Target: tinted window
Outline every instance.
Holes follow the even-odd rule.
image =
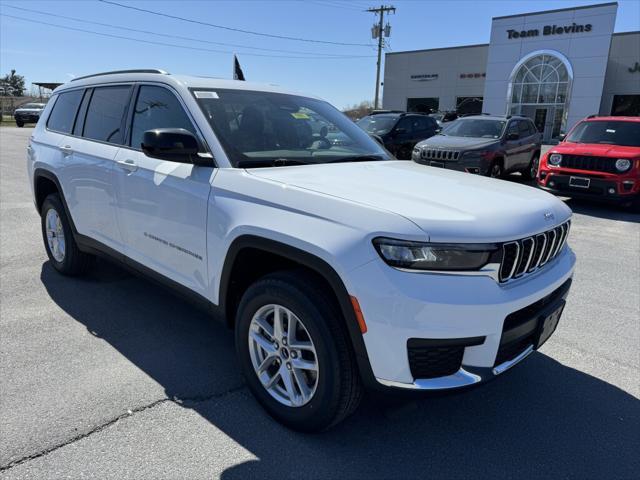
[[[518,123],[520,122],[514,121],[510,123],[507,130],[507,135],[514,134],[518,134],[519,136],[519,132]]]
[[[640,122],[604,121],[581,122],[570,134],[566,139],[570,142],[600,144],[640,147]]]
[[[499,138],[501,135],[506,122],[498,120],[471,118],[463,118],[455,121],[448,126],[445,132],[447,136],[471,137],[484,138]]]
[[[534,123],[530,121],[527,123],[529,124],[529,128],[531,135],[537,134],[538,132],[538,131]]]
[[[131,146],[134,148],[140,148],[145,131],[158,128],[180,128],[185,129],[196,135],[195,129],[175,95],[165,88],[153,86],[142,86],[139,91],[133,116],[131,140]]]
[[[85,122],[83,136],[88,138],[111,143],[122,143],[122,124],[123,116],[129,100],[130,90],[130,86],[116,86],[112,87],[101,87],[95,88],[89,104]]]
[[[432,126],[431,122],[435,122],[431,118],[427,117],[416,117],[414,125],[414,129],[417,131],[422,131],[420,132],[427,130]]]
[[[529,128],[529,122],[527,121],[520,121],[519,124],[519,131],[520,137],[526,137],[530,135],[531,134]]]
[[[388,133],[396,124],[398,117],[394,115],[372,115],[363,118],[356,123],[367,132],[373,134],[382,135]]]
[[[82,99],[83,94],[83,90],[73,90],[75,91],[66,92],[59,94],[55,102],[54,106],[47,123],[48,128],[64,133],[70,133],[72,128],[78,107]]]
[[[403,117],[398,123],[396,129],[403,129],[405,134],[406,133],[408,134],[413,133],[414,129],[415,131],[416,118],[414,117]]]

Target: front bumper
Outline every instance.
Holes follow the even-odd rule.
[[[573,173],[561,172],[556,172],[552,170],[545,170],[540,172],[540,177],[538,180],[539,187],[554,194],[577,198],[592,199],[596,199],[609,202],[620,203],[631,201],[640,194],[640,179],[624,176],[615,177],[611,175],[607,177],[597,176],[582,172]],[[570,186],[570,181],[572,177],[589,178],[589,187]]]
[[[495,377],[527,357],[534,349],[534,339],[538,327],[537,318],[550,307],[543,299],[558,301],[566,296],[574,268],[575,255],[566,245],[562,252],[541,270],[507,285],[500,285],[491,277],[403,272],[390,267],[380,260],[374,260],[352,272],[352,292],[358,298],[368,329],[363,337],[372,371],[378,383],[385,386],[414,390],[441,390],[469,386]],[[429,375],[424,378],[414,374],[418,370],[411,350],[417,339],[418,343],[453,345],[445,354],[445,364],[439,365],[441,357],[429,364],[429,351],[422,359]],[[504,322],[518,315],[530,315],[521,319],[526,326],[515,332]],[[447,371],[449,364],[454,360],[459,362],[454,371]],[[443,375],[437,376],[438,368],[442,368]]]
[[[475,157],[462,158],[454,161],[448,160],[436,160],[414,157],[413,160],[417,163],[429,166],[470,173],[485,175],[489,172],[491,161],[485,158]]]
[[[17,123],[18,122],[27,123],[37,123],[39,119],[39,115],[23,114],[17,114],[13,116]]]

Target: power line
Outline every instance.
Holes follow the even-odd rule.
[[[62,29],[75,31],[112,38],[122,39],[141,43],[185,49],[190,50],[229,54],[232,53],[239,53],[227,50],[221,50],[181,45],[140,39],[118,35],[99,32],[72,27],[51,23],[39,21],[22,17],[1,13],[0,17],[6,17],[54,27]],[[370,58],[370,56],[325,56],[319,57],[299,56],[271,55],[245,52],[240,53],[246,56],[253,56],[271,58],[319,60],[330,59],[334,60],[339,59]]]
[[[221,42],[210,41],[196,38],[155,32],[99,22],[73,17],[61,15],[43,11],[3,4],[3,8],[7,8],[49,16],[83,23],[102,26],[116,29],[177,39],[209,44],[250,49],[264,51],[268,51],[284,53],[292,53],[319,56],[340,57],[344,56],[350,58],[360,55],[320,53],[304,51],[277,49],[274,49]]]
[[[124,8],[151,14],[164,17],[191,23],[220,29],[253,35],[280,39],[314,43],[347,46],[353,46],[370,47],[370,44],[358,43],[337,42],[286,36],[253,31],[220,25],[168,14],[123,4],[109,0],[98,0],[99,2]]]

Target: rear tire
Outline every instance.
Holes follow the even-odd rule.
[[[46,251],[51,263],[56,270],[64,275],[75,276],[85,273],[92,265],[95,257],[80,251],[75,241],[69,220],[59,195],[55,193],[46,197],[41,208],[41,228]]]
[[[253,284],[243,295],[237,314],[235,331],[237,355],[249,388],[259,402],[271,416],[291,429],[308,432],[325,430],[338,423],[355,411],[362,396],[362,387],[355,359],[343,321],[334,302],[312,276],[303,271],[285,271],[267,275]],[[298,369],[304,359],[307,365],[315,365],[315,369]],[[281,318],[282,329],[275,329],[276,318]],[[259,344],[254,343],[257,333],[260,338]],[[284,381],[291,374],[289,386]],[[307,345],[297,350],[296,345]],[[290,330],[296,332],[290,337]]]

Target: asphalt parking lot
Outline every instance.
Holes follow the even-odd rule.
[[[576,276],[565,312],[554,337],[523,364],[487,385],[458,394],[399,401],[368,397],[354,416],[329,433],[305,436],[286,430],[263,413],[244,386],[236,366],[231,332],[196,308],[159,287],[102,261],[87,279],[61,278],[49,264],[42,243],[39,222],[29,191],[24,158],[30,128],[1,127],[0,132],[0,478],[278,478],[508,478],[637,478],[640,464],[640,214],[568,200],[575,213],[570,242],[578,257]]]

